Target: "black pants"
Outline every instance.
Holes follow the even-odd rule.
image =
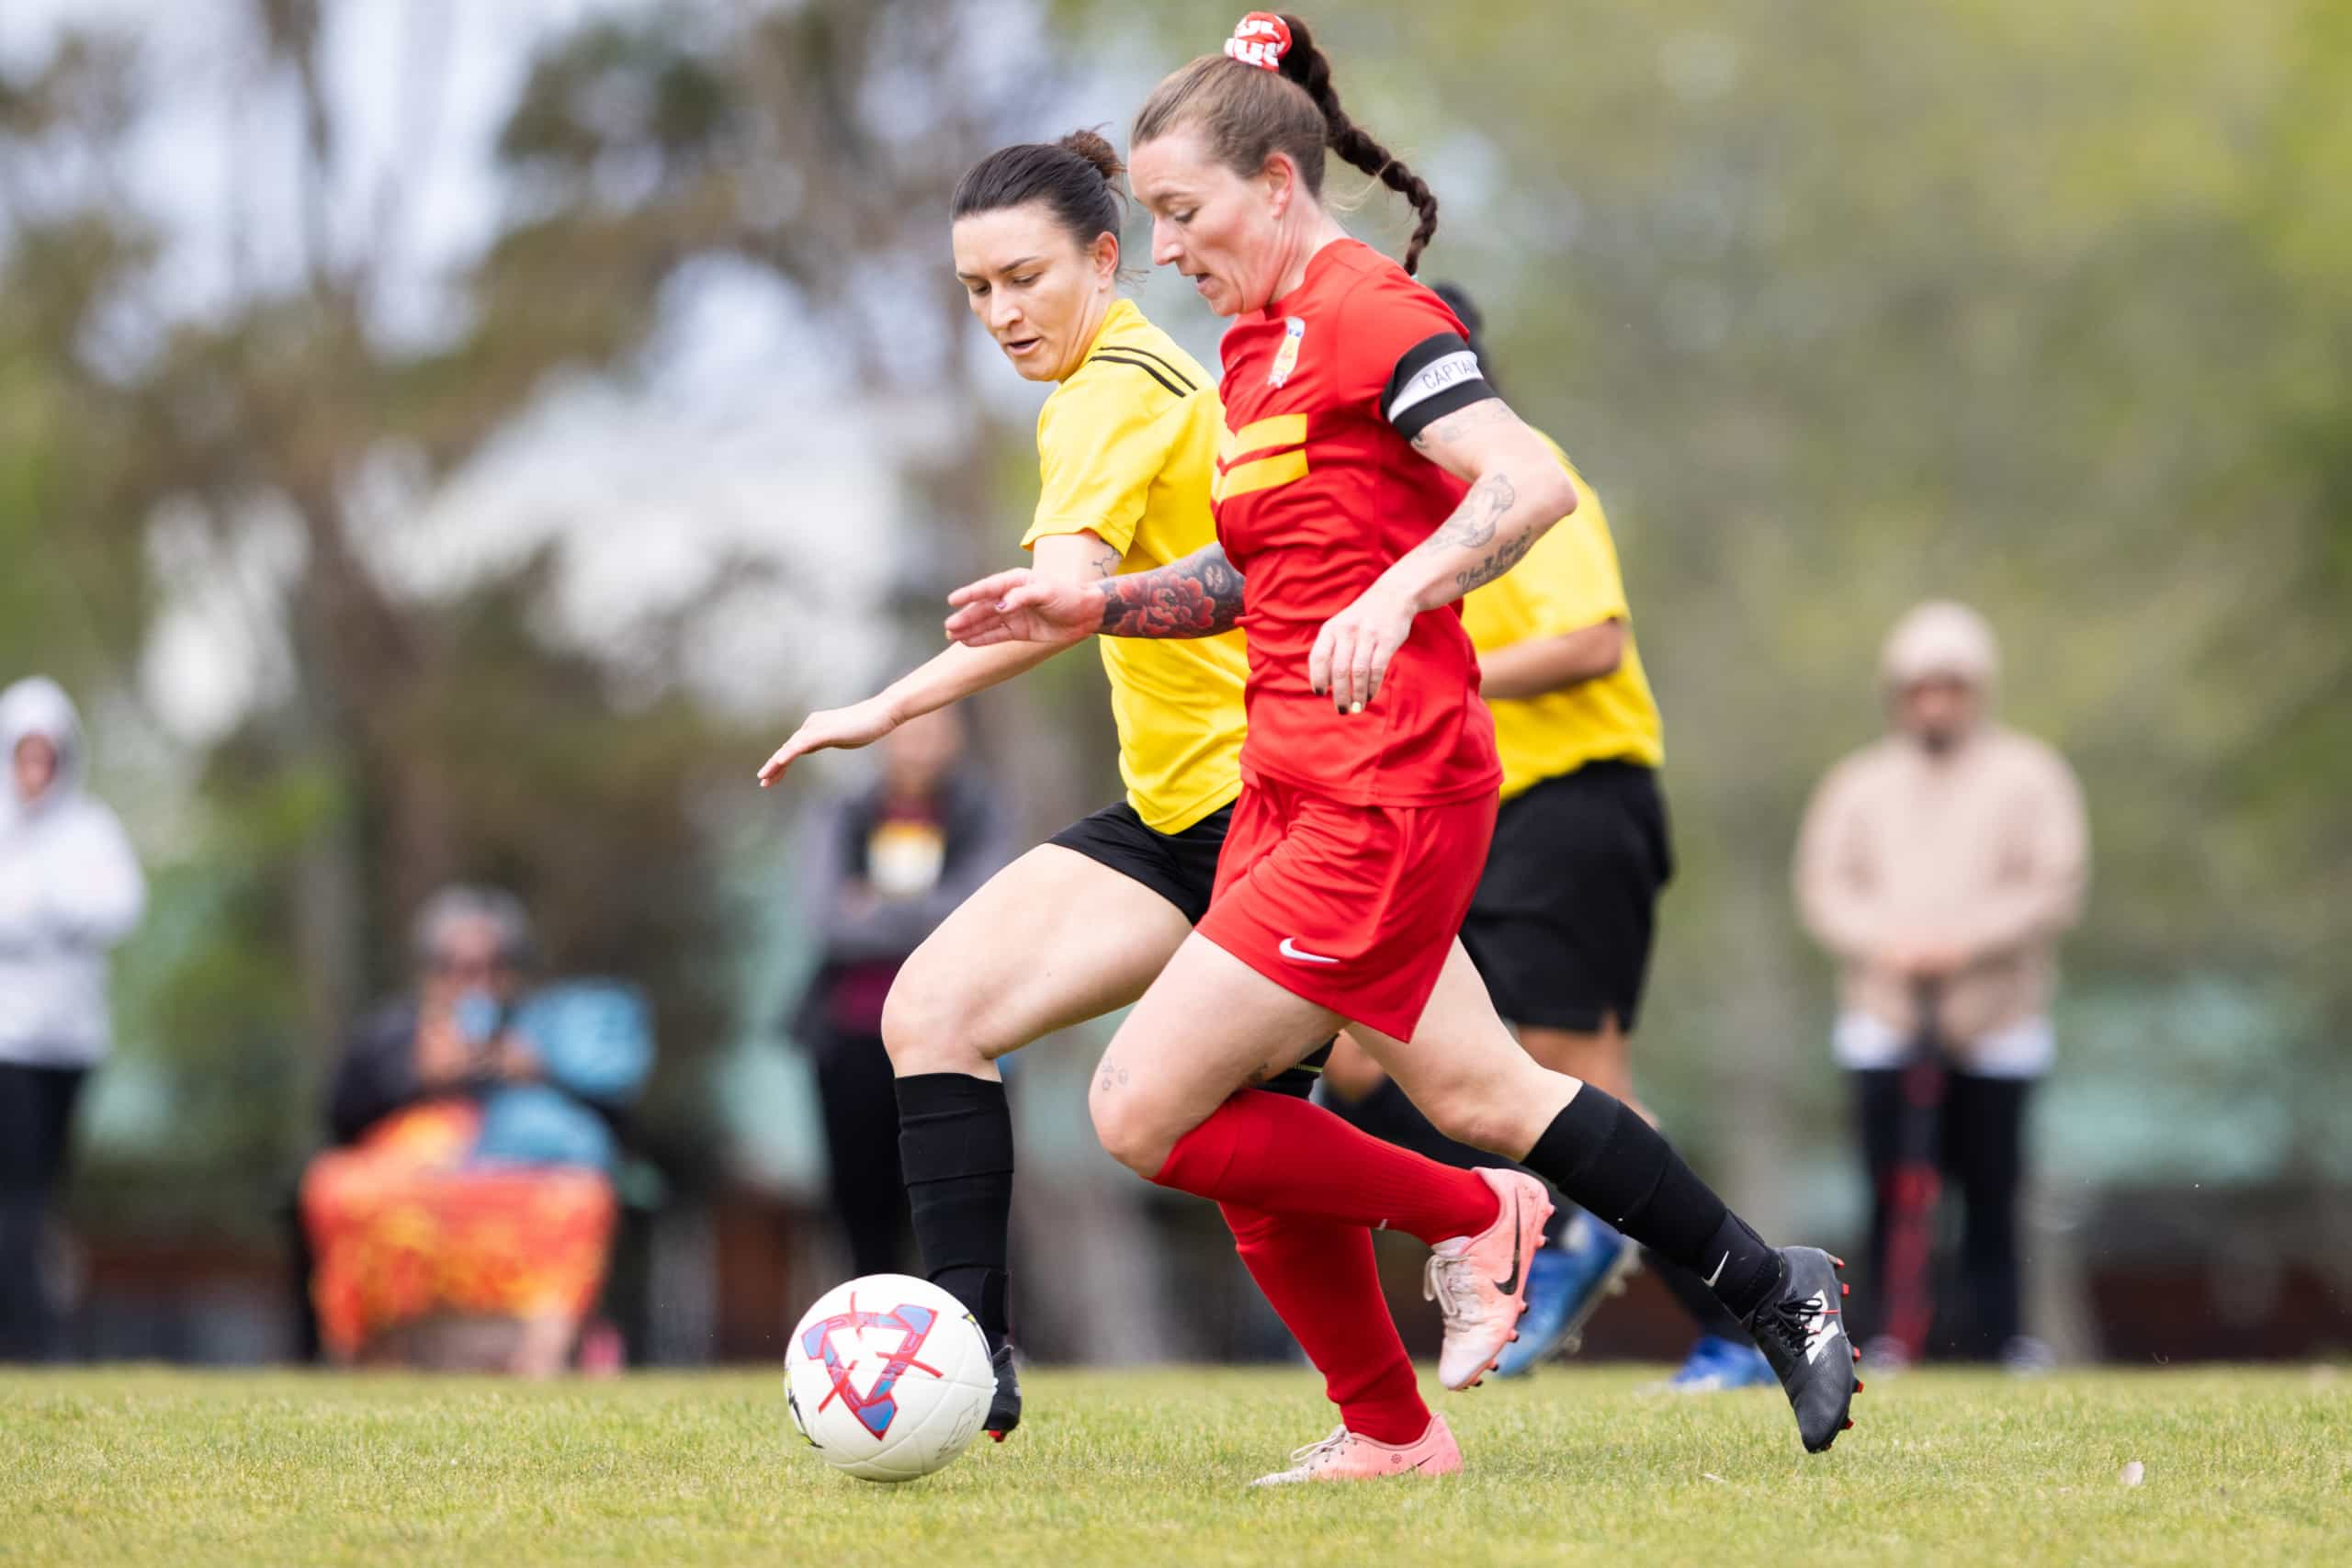
[[[828,1151],[832,1206],[844,1233],[856,1275],[913,1271],[906,1245],[911,1221],[899,1156],[899,1117],[892,1067],[880,1037],[820,1032],[812,1042]]]
[[[1938,1300],[1956,1298],[1957,1317],[1939,1312],[1934,1340],[1973,1359],[1993,1359],[2021,1329],[2021,1291],[2017,1204],[2023,1179],[2023,1130],[2030,1080],[1981,1077],[1949,1073],[1942,1104],[1940,1146],[1947,1197],[1956,1190],[1964,1212],[1957,1292],[1938,1293]],[[1874,1312],[1885,1310],[1883,1282],[1894,1173],[1900,1156],[1905,1103],[1900,1068],[1852,1072],[1859,1136],[1874,1197],[1868,1258],[1871,1288],[1863,1294]]]
[[[47,1213],[66,1168],[74,1107],[86,1075],[85,1069],[0,1065],[0,1362],[36,1362],[49,1359],[54,1350],[54,1324],[41,1279],[40,1250]]]

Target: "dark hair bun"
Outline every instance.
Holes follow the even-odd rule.
[[[1125,172],[1125,165],[1109,141],[1094,130],[1077,130],[1064,136],[1057,143],[1060,148],[1076,154],[1096,169],[1106,182],[1114,182]]]

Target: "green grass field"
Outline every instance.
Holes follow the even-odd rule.
[[[2352,1378],[2327,1370],[2078,1374],[2026,1382],[1927,1371],[1873,1385],[1858,1403],[1860,1424],[1827,1456],[1806,1458],[1776,1392],[1668,1402],[1634,1392],[1653,1370],[1554,1371],[1531,1382],[1443,1397],[1469,1464],[1460,1478],[1250,1492],[1242,1484],[1329,1427],[1311,1377],[1281,1370],[1034,1374],[1030,1425],[1001,1449],[985,1444],[927,1482],[886,1488],[835,1476],[789,1432],[778,1378],[758,1374],[654,1375],[546,1386],[390,1377],[96,1371],[0,1377],[0,1562],[499,1564],[599,1562],[1023,1564],[1533,1564],[1611,1558],[1633,1565],[1953,1562],[2257,1564],[2352,1560]],[[2136,1459],[2145,1482],[2125,1487],[2118,1472]]]

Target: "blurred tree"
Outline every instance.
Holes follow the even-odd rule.
[[[256,0],[246,16],[256,51],[238,62],[239,27],[220,29],[218,65],[241,92],[291,94],[287,157],[250,161],[290,182],[276,209],[300,214],[298,265],[282,279],[256,271],[208,310],[189,310],[162,257],[170,236],[132,194],[141,55],[121,44],[70,36],[38,74],[0,93],[1,302],[0,469],[10,602],[40,607],[6,648],[13,664],[62,663],[124,702],[164,573],[230,570],[259,546],[290,562],[254,608],[255,637],[283,636],[289,689],[265,697],[202,766],[209,836],[190,897],[212,918],[187,922],[161,899],[157,961],[129,964],[132,1024],[166,1036],[191,1109],[220,1106],[258,1162],[307,1140],[317,1067],[357,1005],[405,978],[401,919],[431,886],[458,875],[514,885],[535,906],[558,964],[638,976],[654,988],[677,1067],[718,1026],[703,962],[718,941],[694,806],[723,738],[680,696],[616,703],[607,670],[534,633],[548,572],[536,560],[450,596],[407,591],[384,566],[386,545],[443,480],[482,449],[560,368],[618,363],[648,334],[664,277],[712,231],[687,212],[582,205],[552,215],[519,208],[460,285],[462,326],[423,344],[383,327],[415,170],[397,167],[352,223],[338,186],[356,178],[321,61],[327,17],[313,0]],[[416,7],[413,28],[447,28],[447,11]],[[728,738],[731,773],[751,744]]]
[[[46,663],[130,705],[165,589],[193,572],[260,579],[251,636],[286,647],[287,690],[265,692],[235,734],[201,761],[203,838],[180,874],[166,871],[155,936],[125,961],[126,1032],[163,1036],[184,1111],[170,1140],[253,1168],[306,1138],[316,1065],[356,1005],[401,979],[401,916],[451,875],[505,881],[538,909],[558,963],[639,976],[657,991],[672,1080],[695,1086],[689,1046],[714,1039],[728,990],[701,781],[744,773],[754,743],[717,730],[663,680],[649,707],[600,657],[565,650],[542,634],[552,563],[539,556],[455,592],[418,592],[388,562],[410,519],[566,369],[625,370],[650,342],[668,294],[714,259],[748,263],[788,288],[824,346],[804,378],[811,395],[861,400],[898,430],[908,506],[934,526],[902,574],[909,618],[935,625],[937,590],[1013,542],[997,502],[1028,466],[977,393],[961,293],[942,265],[947,190],[977,150],[1028,132],[1056,72],[991,43],[992,24],[1028,7],[838,0],[752,9],[672,5],[589,19],[546,40],[497,139],[504,215],[433,332],[396,331],[403,240],[429,164],[396,159],[375,179],[353,150],[327,58],[344,8],[320,0],[226,0],[206,66],[245,99],[292,105],[261,122],[283,145],[223,147],[251,179],[284,178],[232,224],[293,220],[294,266],[243,268],[226,298],[191,309],[168,261],[176,232],[136,194],[142,74],[157,62],[127,40],[70,33],[37,73],[0,87],[0,543],[28,567],[0,586],[9,665]],[[1056,817],[1095,792],[1060,760],[1070,728],[1035,695],[999,705],[998,755],[1025,762],[1024,801]],[[423,5],[402,14],[403,99],[426,117],[447,97],[448,10]],[[652,664],[673,660],[694,604],[653,639]],[[236,255],[265,254],[287,237],[275,229],[230,236]]]
[[[1066,91],[1084,51],[1041,48],[1046,12],[1023,0],[812,0],[806,4],[735,8],[656,7],[638,19],[594,21],[542,55],[503,135],[500,150],[529,199],[548,213],[544,242],[555,254],[570,251],[571,225],[622,223],[690,236],[705,255],[747,262],[786,288],[820,352],[813,364],[776,367],[817,395],[854,398],[890,430],[908,512],[923,524],[922,547],[899,568],[910,660],[934,649],[943,591],[1012,553],[1035,481],[1025,434],[991,412],[983,379],[1010,380],[992,350],[976,366],[966,299],[946,265],[948,200],[959,175],[989,148],[1060,133],[1042,118]],[[1093,801],[1110,770],[1107,716],[1101,706],[1050,699],[1091,685],[1091,660],[1068,660],[993,697],[982,746],[1039,823],[1057,824]],[[1067,765],[1075,742],[1090,767]]]

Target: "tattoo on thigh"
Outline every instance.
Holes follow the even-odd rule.
[[[1131,1080],[1128,1069],[1105,1063],[1096,1082],[1097,1092],[1108,1093],[1114,1089],[1126,1087]]]

